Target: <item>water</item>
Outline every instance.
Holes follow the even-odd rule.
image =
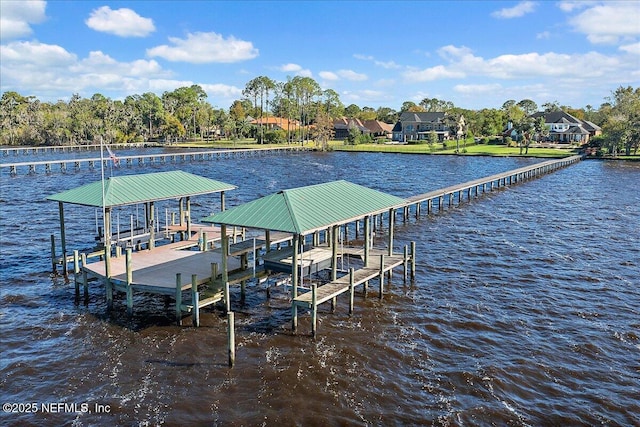
[[[115,310],[108,316],[102,287],[92,282],[88,307],[73,305],[73,285],[49,274],[49,234],[58,229],[57,203],[44,201],[45,196],[99,179],[99,171],[10,176],[1,175],[1,280],[0,319],[2,343],[0,403],[86,403],[90,411],[0,415],[0,423],[8,425],[338,425],[640,425],[640,164],[586,161],[532,181],[491,193],[440,214],[396,224],[397,247],[417,240],[418,261],[415,284],[404,284],[397,274],[383,299],[356,295],[354,316],[348,317],[348,298],[340,298],[335,314],[320,306],[318,339],[309,338],[309,315],[301,315],[298,335],[291,334],[290,302],[279,292],[267,301],[264,290],[249,288],[246,304],[239,303],[239,289],[232,290],[232,308],[236,313],[236,368],[226,368],[226,318],[218,308],[201,313],[201,328],[172,326],[172,306],[166,309],[161,298],[136,297],[134,319],[127,320],[122,296],[115,301]],[[341,178],[404,197],[529,164],[536,160],[380,154],[311,153],[180,164],[187,171],[238,185],[239,189],[226,193],[229,207],[278,190]],[[70,248],[86,247],[96,225],[92,209],[65,207]],[[216,210],[217,195],[194,202],[194,219]],[[175,165],[119,168],[117,174],[167,170]],[[110,409],[108,414],[95,414],[95,403]]]

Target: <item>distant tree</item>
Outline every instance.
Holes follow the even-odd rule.
[[[398,112],[391,108],[387,107],[379,107],[376,111],[376,120],[384,122],[388,124],[393,124],[397,122],[399,116]]]
[[[357,118],[361,112],[361,108],[357,105],[355,104],[351,104],[346,107],[345,108],[344,113],[345,111],[345,116],[349,118]]]
[[[526,115],[531,115],[538,111],[538,107],[537,105],[533,100],[529,99],[524,99],[515,104],[518,106],[524,111]]]
[[[328,148],[328,144],[333,135],[333,120],[329,113],[325,111],[320,110],[317,114],[315,119],[314,134],[314,138],[316,142],[316,147],[319,147],[322,151],[326,151]]]
[[[606,137],[606,143],[609,149],[609,152],[615,156],[619,150],[623,149],[626,155],[637,154],[640,144],[640,88],[633,89],[631,86],[625,87],[621,86],[615,90],[610,98],[610,103],[611,107],[606,121],[603,126],[603,132]]]
[[[418,104],[427,112],[445,112],[450,110],[454,108],[454,104],[450,101],[440,100],[436,98],[425,98]]]
[[[534,130],[537,136],[538,140],[538,142],[541,142],[542,138],[545,138],[549,135],[550,131],[549,127],[546,124],[544,116],[540,116],[535,120],[534,125]],[[525,153],[528,153],[528,149],[527,147],[527,152]]]
[[[402,103],[401,112],[424,112],[424,108],[423,107],[418,105],[414,102],[410,101],[406,101]]]
[[[520,154],[523,155],[523,149],[526,149],[525,154],[528,154],[528,150],[531,140],[531,136],[533,132],[534,128],[534,120],[532,117],[523,115],[520,119],[514,122],[514,128],[518,136],[518,145],[520,149]]]
[[[559,101],[552,101],[554,102],[549,102],[542,104],[543,111],[546,113],[558,111],[562,110],[558,102]]]

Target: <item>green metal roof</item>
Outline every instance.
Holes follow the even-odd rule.
[[[170,171],[155,173],[115,177],[110,177],[104,181],[104,201],[105,207],[120,206],[213,193],[235,189],[233,185],[181,171]],[[102,182],[99,181],[69,190],[47,197],[47,200],[96,207],[103,207]]]
[[[407,203],[404,199],[342,180],[321,184],[285,190],[247,203],[203,219],[204,222],[286,232],[304,235],[333,225],[347,223],[371,214],[383,212],[391,208],[402,206]]]

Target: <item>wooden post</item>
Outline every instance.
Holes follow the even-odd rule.
[[[312,284],[312,301],[311,314],[312,332],[312,336],[315,338],[317,334],[317,284],[313,283],[315,284]]]
[[[226,225],[222,224],[221,227],[221,253],[222,275],[222,283],[224,287],[224,291],[225,307],[228,313],[230,305],[228,290],[228,263],[229,241],[227,234],[227,230]]]
[[[297,329],[297,306],[295,302],[295,298],[297,297],[298,275],[298,267],[297,263],[298,257],[299,235],[294,233],[292,241],[293,250],[292,261],[292,277],[291,281],[292,287],[292,329],[295,333]]]
[[[364,251],[364,266],[367,267],[369,263],[369,259],[371,243],[371,216],[365,216],[364,221],[365,244]]]
[[[411,277],[412,281],[415,277],[416,257],[416,245],[415,241],[411,241]]]
[[[332,251],[331,274],[331,281],[335,281],[337,278],[337,262],[338,242],[339,226],[335,225],[332,228],[332,238],[331,247]]]
[[[388,235],[388,255],[391,256],[393,255],[394,233],[394,225],[395,213],[395,209],[391,208],[389,211],[388,226],[389,226]]]
[[[81,256],[81,260],[83,268],[82,269],[82,277],[84,292],[84,301],[85,305],[88,305],[88,301],[89,297],[88,292],[88,283],[87,272],[85,268],[87,262],[86,261],[86,254],[82,252]]]
[[[265,248],[267,253],[271,251],[271,245],[270,230],[265,230],[265,244],[266,248]]]
[[[383,296],[384,282],[384,277],[385,261],[385,257],[383,253],[381,256],[380,254],[380,264],[379,285],[379,297],[381,300]]]
[[[75,297],[75,302],[78,303],[80,294],[79,283],[78,277],[80,272],[79,263],[79,251],[74,249],[73,253],[74,273]]]
[[[192,312],[193,327],[199,327],[199,294],[197,284],[197,274],[192,274],[191,282],[191,286],[192,304],[193,305]]]
[[[177,326],[182,326],[182,286],[181,273],[176,273],[176,288],[175,292],[176,308],[176,320]]]
[[[67,264],[67,260],[66,239],[65,224],[64,215],[63,202],[59,202],[59,215],[60,219],[61,237],[62,262],[63,272],[64,277],[68,277]]]
[[[235,363],[235,329],[234,312],[229,311],[227,314],[228,328],[228,363],[229,367],[233,367]]]
[[[57,273],[57,269],[56,264],[57,264],[56,255],[55,241],[55,237],[52,233],[50,236],[51,248],[51,257],[52,269],[52,273],[56,274]]]
[[[106,243],[104,250],[105,280],[105,284],[107,304],[107,309],[110,310],[113,305],[113,289],[112,284],[110,278],[110,244]]]
[[[406,245],[404,246],[403,261],[403,274],[404,282],[406,282],[408,275],[408,263],[409,259],[408,250],[408,246]]]
[[[186,226],[187,238],[191,238],[191,203],[190,198],[188,195],[186,198],[186,216],[187,214]]]
[[[211,277],[210,284],[213,285],[214,285],[218,275],[218,264],[216,263],[211,263]]]
[[[349,276],[350,296],[349,311],[349,315],[353,315],[354,303],[354,294],[355,290],[354,279],[354,269],[352,266],[349,270]]]
[[[429,198],[427,202],[427,212],[428,214],[432,213],[433,207],[433,199]]]
[[[148,213],[149,217],[148,219],[149,233],[149,238],[148,249],[152,250],[155,246],[155,206],[154,202],[149,202],[149,206]]]
[[[133,302],[132,279],[132,248],[127,248],[125,253],[126,273],[126,288],[127,310],[128,316],[132,316],[133,312]]]
[[[225,193],[226,192],[222,191],[220,193],[220,198],[221,212],[224,211],[225,211]]]

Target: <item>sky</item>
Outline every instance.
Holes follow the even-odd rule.
[[[541,105],[550,101],[580,109],[589,105],[597,109],[618,86],[640,87],[640,1],[264,1],[61,1],[0,0],[0,92],[13,91],[45,101],[69,100],[74,93],[87,98],[98,92],[115,100],[147,92],[161,93],[198,83],[207,93],[210,105],[226,109],[241,96],[247,81],[262,75],[281,82],[298,75],[312,77],[324,89],[335,89],[344,105],[400,108],[405,101],[419,102],[425,98],[437,98],[467,109],[500,108],[506,100],[530,99]]]

